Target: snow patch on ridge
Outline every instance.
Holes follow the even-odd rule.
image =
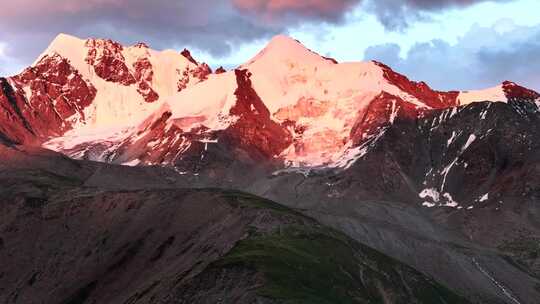
[[[470,135],[467,140],[467,141],[461,150],[461,152],[463,152],[476,140],[476,136],[474,134],[470,134]]]
[[[458,135],[457,135],[455,131],[452,131],[452,135],[450,139],[448,139],[447,143],[447,147],[448,147],[453,143],[456,138],[456,136],[460,136]]]
[[[140,164],[140,160],[138,159],[135,159],[131,160],[132,161],[122,163],[122,165],[129,166],[138,166],[136,165]]]
[[[474,102],[491,101],[495,101],[506,102],[508,101],[502,85],[500,85],[495,87],[482,90],[478,90],[464,91],[460,92],[458,99],[459,105],[466,105]]]
[[[419,193],[419,197],[424,200],[425,200],[422,204],[422,206],[430,208],[438,206],[443,207],[448,207],[460,209],[462,208],[453,198],[451,194],[447,192],[441,194],[437,189],[433,188],[425,188]]]
[[[42,146],[49,149],[57,151],[63,151],[72,149],[79,145],[100,142],[118,142],[128,137],[135,129],[134,127],[128,128],[121,127],[117,128],[103,128],[87,127],[69,131],[61,137],[54,138],[44,143]]]
[[[171,120],[177,124],[182,129],[189,129],[194,127],[203,125],[212,130],[221,130],[226,128],[236,121],[237,118],[229,115],[229,112],[236,102],[235,91],[237,87],[236,78],[233,70],[229,72],[216,75],[210,75],[207,80],[187,90],[183,90],[169,97],[166,101],[172,113]],[[191,123],[181,119],[187,117],[199,117]]]

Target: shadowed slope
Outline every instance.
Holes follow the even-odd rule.
[[[64,166],[79,166],[78,172],[72,175],[39,165],[33,170],[30,163],[24,168],[5,167],[0,176],[0,270],[0,298],[1,302],[34,303],[37,298],[47,303],[299,303],[440,303],[467,303],[463,299],[420,273],[298,213],[275,203],[247,194],[216,189],[181,189],[107,190],[102,187],[84,187],[92,173],[91,164],[59,158],[55,162]],[[137,169],[124,167],[126,171],[134,175]],[[52,158],[55,154],[36,157]]]

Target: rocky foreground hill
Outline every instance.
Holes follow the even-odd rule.
[[[0,255],[2,265],[0,279],[0,300],[6,303],[319,303],[469,303],[465,299],[427,276],[400,262],[370,248],[298,212],[263,198],[237,191],[207,188],[172,187],[173,179],[162,179],[160,183],[130,190],[103,182],[99,175],[113,175],[136,187],[136,179],[145,180],[158,172],[69,160],[44,151],[22,152],[1,148],[2,159],[11,159],[10,165],[2,167],[0,175],[1,222]]]

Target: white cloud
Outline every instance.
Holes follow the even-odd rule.
[[[21,61],[17,59],[12,57],[9,52],[8,44],[0,41],[0,77],[6,76],[13,75],[19,72],[24,68],[25,64],[21,63]]]
[[[2,42],[0,42],[0,58],[5,57],[6,55],[6,44]]]
[[[365,59],[382,61],[391,66],[396,70],[407,75],[416,80],[424,80],[437,89],[449,90],[454,89],[475,89],[495,86],[505,80],[511,80],[536,90],[540,90],[540,75],[536,72],[540,70],[540,25],[534,26],[518,26],[504,19],[500,26],[483,27],[475,24],[454,44],[438,39],[421,43],[417,43],[402,55],[402,50],[398,44],[382,44],[368,48],[365,53]]]

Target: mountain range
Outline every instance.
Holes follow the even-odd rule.
[[[230,71],[197,61],[189,51],[155,51],[142,42],[128,47],[108,39],[81,39],[60,33],[30,67],[15,76],[0,78],[1,213],[0,239],[0,299],[7,303],[76,303],[534,303],[540,302],[540,94],[508,80],[495,87],[473,91],[436,91],[423,82],[412,81],[381,62],[340,62],[317,54],[290,37],[276,36],[252,59]]]

